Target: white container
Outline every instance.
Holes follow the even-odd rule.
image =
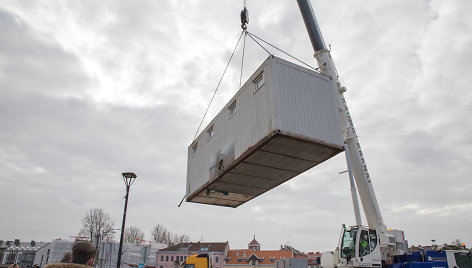
[[[271,55],[259,68],[236,94],[191,144],[188,149],[187,181],[186,186],[186,201],[216,205],[236,207],[323,162],[342,151],[343,139],[335,103],[335,83],[328,77]]]

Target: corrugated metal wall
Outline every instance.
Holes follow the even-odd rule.
[[[209,170],[211,165],[216,164],[216,158],[218,154],[225,153],[225,148],[234,146],[234,157],[235,159],[242,155],[248,148],[256,143],[273,130],[274,115],[273,98],[270,58],[268,58],[257,70],[211,122],[207,126],[189,147],[188,154],[187,179],[187,195],[195,190],[208,181],[209,177]],[[254,93],[254,84],[251,82],[262,72],[264,72],[265,78],[265,83],[258,91]],[[230,117],[228,107],[236,100],[236,107],[237,111]],[[207,131],[212,125],[214,129],[214,136],[208,140],[207,136]],[[198,141],[197,153],[194,156],[192,146]]]
[[[325,76],[302,68],[292,63],[279,59],[275,59],[272,63],[274,84],[275,108],[277,121],[276,128],[286,132],[304,136],[308,138],[315,138],[330,143],[342,146],[343,142],[342,133],[340,127],[338,114],[335,105],[335,95],[334,82]]]

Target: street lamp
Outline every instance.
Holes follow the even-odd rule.
[[[126,173],[122,173],[123,178],[126,188],[125,203],[123,217],[121,232],[120,242],[119,247],[117,264],[117,268],[120,268],[121,260],[122,249],[124,234],[125,228],[125,224],[127,208],[129,192],[130,187],[134,182],[137,176],[134,173],[130,172],[124,172]]]

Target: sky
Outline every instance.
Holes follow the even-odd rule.
[[[241,31],[239,16],[244,1],[228,0],[171,0],[115,1],[1,0],[0,5],[0,197],[1,208],[0,240],[47,241],[57,238],[72,240],[80,231],[83,217],[92,208],[104,208],[120,229],[123,212],[125,189],[121,172],[136,172],[137,180],[131,187],[126,225],[140,227],[149,240],[152,227],[159,223],[174,233],[190,235],[192,241],[229,242],[231,249],[245,248],[255,235],[263,250],[277,249],[285,243],[305,252],[335,250],[342,224],[355,225],[347,173],[344,154],[337,156],[237,208],[218,207],[185,202],[177,207],[185,192],[187,151]],[[460,238],[469,247],[472,243],[472,182],[471,178],[472,166],[472,67],[472,0],[431,1],[389,0],[322,1],[311,0],[325,41],[329,45],[341,81],[348,90],[345,95],[361,144],[384,221],[388,228],[404,230],[410,245],[444,244]],[[250,17],[248,31],[274,44],[310,64],[316,65],[311,45],[296,2],[283,0],[247,0]],[[238,90],[242,51],[239,47],[202,126],[208,123]],[[243,74],[243,83],[269,55],[256,44],[247,38]],[[276,56],[284,56],[271,49]]]

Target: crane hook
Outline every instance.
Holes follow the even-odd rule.
[[[246,7],[244,7],[243,11],[242,9],[240,14],[241,22],[241,28],[245,31],[247,29],[247,25],[249,22],[249,13]]]

